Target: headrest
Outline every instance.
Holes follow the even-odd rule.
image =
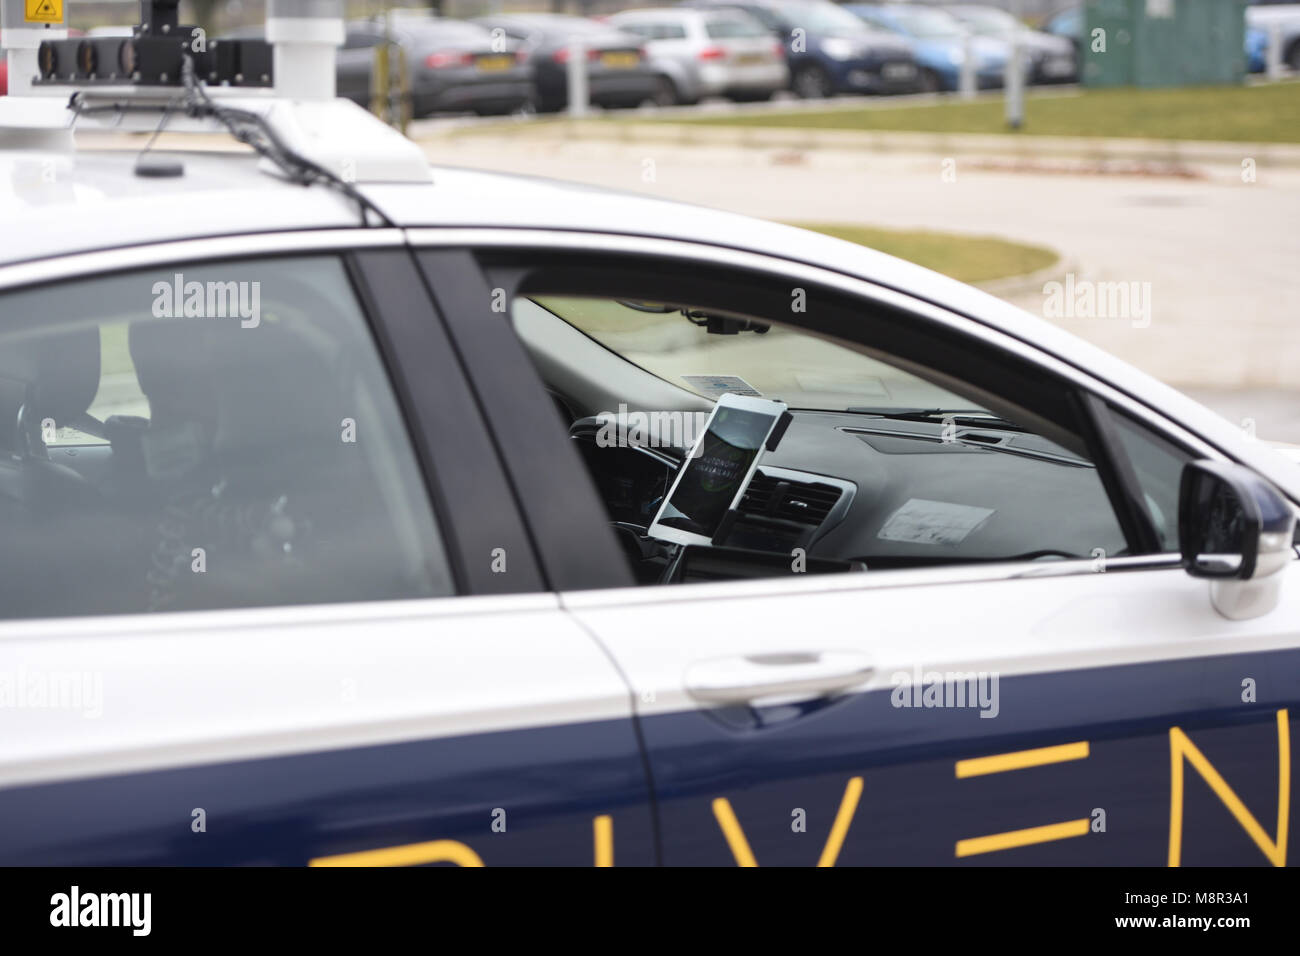
[[[100,381],[100,347],[99,328],[90,327],[32,335],[22,335],[0,341],[0,376],[28,384],[30,404],[23,416],[29,426],[51,417],[59,427],[87,411],[96,396]]]
[[[285,452],[291,447],[319,445],[328,448],[331,437],[336,445],[341,414],[338,383],[328,361],[319,353],[311,340],[285,324],[264,322],[259,327],[244,329],[237,324],[214,326],[209,344],[210,355],[222,371],[218,400],[219,414],[214,444],[218,450],[275,447]]]
[[[204,319],[163,319],[133,322],[128,329],[128,346],[139,384],[150,404],[150,416],[153,426],[165,426],[188,422],[209,422],[215,418],[215,394],[212,383],[211,360],[206,348]]]

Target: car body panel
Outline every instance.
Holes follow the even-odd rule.
[[[1171,754],[1181,754],[1177,729],[1190,737],[1274,841],[1280,837],[1277,821],[1297,800],[1278,761],[1300,704],[1296,601],[1228,636],[1197,581],[1175,568],[988,582],[888,583],[865,591],[842,581],[822,587],[798,581],[787,594],[711,590],[678,603],[672,594],[637,607],[634,594],[564,595],[565,604],[604,641],[632,683],[660,808],[664,865],[730,865],[742,859],[717,800],[725,800],[758,865],[824,865],[828,845],[836,850],[831,865],[1045,864],[1163,866],[1171,862],[1171,826],[1178,824],[1181,863],[1255,865],[1277,860],[1277,850],[1251,841],[1245,816],[1228,812],[1193,769],[1171,778]],[[692,700],[687,688],[690,667],[702,662],[826,651],[857,651],[875,667],[867,683],[828,700],[718,707]],[[1029,769],[965,776],[962,764],[998,755],[1020,756]],[[1017,847],[1007,835],[1064,823],[1071,836]],[[966,706],[953,706],[952,688],[978,674],[994,692],[977,703],[972,682]],[[1243,679],[1269,684],[1267,702],[1243,701]],[[662,626],[663,614],[690,622],[690,638]],[[836,845],[833,826],[847,805],[852,823]],[[1041,748],[1060,748],[1074,755],[1033,763]],[[1300,563],[1290,564],[1287,590],[1300,586]],[[939,688],[939,698],[923,702],[926,686]]]

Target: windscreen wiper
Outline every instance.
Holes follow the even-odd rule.
[[[981,409],[901,408],[889,407],[853,406],[846,409],[848,412],[868,415],[891,420],[927,422],[950,419],[954,422],[966,426],[982,426],[1021,432],[1029,431],[1024,426]]]

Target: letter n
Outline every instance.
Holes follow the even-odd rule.
[[[1168,866],[1180,867],[1183,822],[1184,760],[1192,765],[1272,864],[1278,867],[1286,866],[1290,788],[1290,757],[1288,711],[1284,709],[1277,711],[1278,769],[1277,841],[1272,840],[1233,790],[1181,728],[1170,727],[1171,787],[1171,801]]]

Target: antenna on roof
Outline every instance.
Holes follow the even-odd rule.
[[[67,33],[62,0],[0,0],[0,45],[7,53],[8,95],[24,95],[30,92],[33,79],[39,74],[38,49],[45,40],[66,40]]]

